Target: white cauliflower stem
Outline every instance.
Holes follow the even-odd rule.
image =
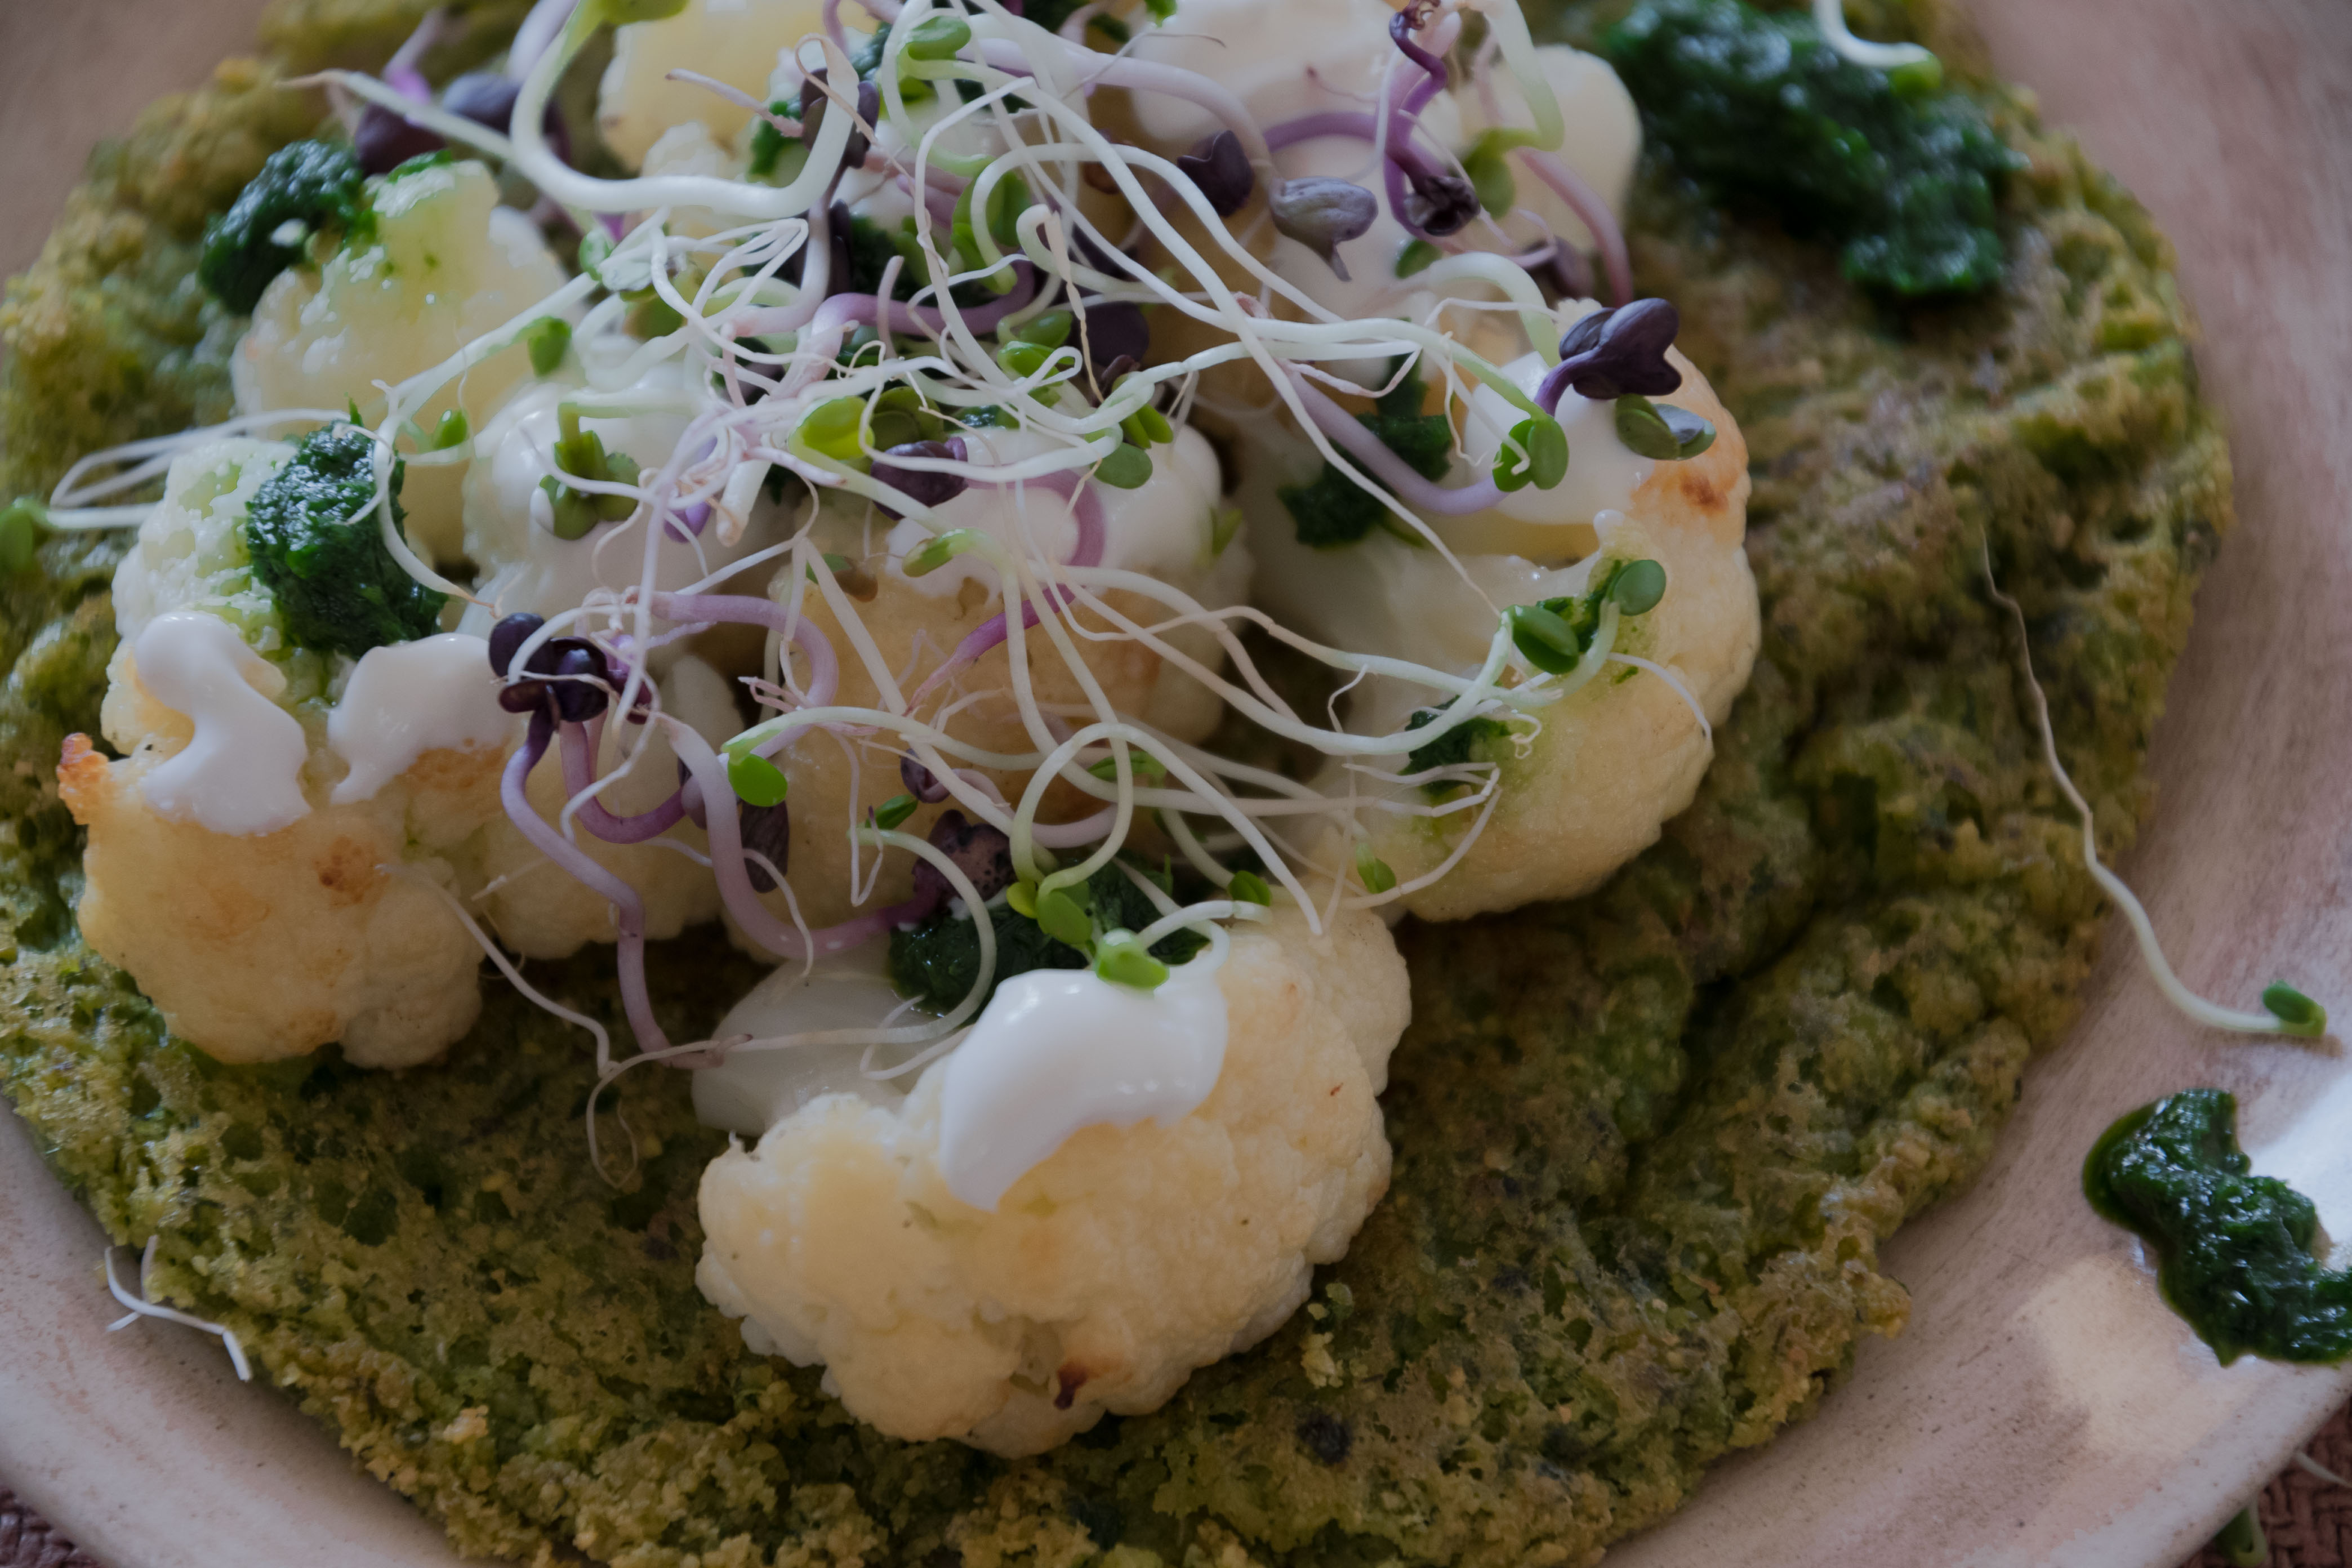
[[[707,1170],[700,1195],[707,1242],[697,1281],[721,1310],[745,1318],[748,1342],[828,1368],[827,1383],[858,1417],[902,1439],[957,1437],[1008,1457],[1040,1452],[1090,1426],[1105,1411],[1137,1414],[1162,1405],[1194,1370],[1262,1340],[1304,1300],[1314,1265],[1338,1259],[1386,1186],[1391,1158],[1376,1099],[1410,1006],[1404,965],[1382,921],[1370,913],[1345,914],[1328,937],[1315,939],[1296,910],[1281,910],[1262,931],[1238,927],[1217,980],[1230,1023],[1223,1068],[1207,1100],[1171,1125],[1087,1126],[1010,1186],[992,1214],[958,1200],[939,1164],[943,1063],[928,1069],[900,1107],[843,1092],[814,1099],[772,1129],[753,1150],[732,1148]]]

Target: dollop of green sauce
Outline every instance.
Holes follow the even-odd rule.
[[[302,140],[274,152],[228,210],[205,223],[197,278],[230,311],[250,313],[271,279],[304,258],[310,237],[323,230],[350,230],[362,225],[366,209],[364,177],[354,153],[347,144]]]
[[[416,583],[395,561],[376,522],[373,440],[366,432],[351,426],[338,426],[302,437],[292,459],[258,489],[249,507],[244,534],[255,572],[276,598],[289,639],[300,647],[358,658],[378,646],[418,639],[436,632],[446,595]],[[395,458],[390,481],[394,526],[405,520],[398,498],[405,466]]]
[[[2218,1089],[2195,1089],[2167,1097],[2117,1120],[2100,1138],[2084,1163],[2084,1190],[2098,1213],[2141,1236],[2158,1252],[2163,1296],[2226,1364],[2246,1352],[2289,1362],[2336,1362],[2352,1353],[2352,1271],[2327,1269],[2313,1252],[2318,1222],[2313,1202],[2277,1178],[2254,1175],[2234,1136],[2235,1097]]]
[[[1848,61],[1828,44],[1808,16],[1762,13],[1739,0],[1648,0],[1606,33],[1602,47],[1643,111],[1646,135],[1685,174],[1722,200],[1766,202],[1794,234],[1822,237],[1841,246],[1841,268],[1852,281],[1906,297],[1973,291],[1994,285],[2004,269],[2004,245],[1995,225],[1997,182],[2021,163],[1963,95],[1911,90],[1894,75]]]

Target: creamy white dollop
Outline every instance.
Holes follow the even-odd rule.
[[[1172,578],[1184,577],[1209,565],[1215,509],[1222,490],[1217,458],[1206,439],[1188,426],[1176,430],[1174,442],[1151,447],[1153,474],[1142,486],[1129,490],[1093,481],[1089,489],[1102,509],[1106,541],[1100,565]],[[944,529],[973,529],[1033,559],[1068,561],[1077,543],[1078,527],[1073,503],[1036,481],[1018,486],[973,484],[933,512]],[[1003,467],[1068,447],[1037,431],[987,429],[964,436],[972,463]],[[903,580],[933,598],[951,596],[971,581],[994,595],[997,574],[981,554],[971,551],[925,575]],[[908,519],[893,527],[886,543],[894,564],[932,537],[932,529]]]
[[[941,1075],[939,1167],[950,1191],[966,1204],[992,1212],[1006,1190],[1083,1128],[1097,1125],[1129,1127],[1148,1118],[1171,1127],[1207,1100],[1223,1068],[1228,1032],[1227,1005],[1216,980],[1217,964],[1204,958],[1173,969],[1165,983],[1150,993],[1104,980],[1089,970],[1039,970],[1003,982],[960,1047],[934,1070]]]
[[[451,633],[370,649],[358,663],[327,724],[330,745],[350,763],[350,771],[331,795],[331,803],[337,805],[369,800],[389,781],[408,771],[427,751],[500,746],[519,721],[499,705],[499,682],[490,669],[484,638]]]
[[[140,682],[157,701],[191,720],[195,730],[187,746],[144,774],[141,790],[151,809],[164,819],[194,823],[214,833],[236,836],[266,835],[289,826],[310,812],[299,778],[309,751],[301,724],[270,699],[286,686],[284,675],[252,650],[226,621],[201,612],[177,611],[155,616],[139,634],[132,650]]]
[[[870,1078],[860,1067],[866,1047],[859,1045],[811,1045],[732,1051],[720,1064],[694,1073],[691,1091],[697,1117],[708,1126],[756,1138],[821,1094],[847,1092],[882,1106],[901,1103],[908,1080]],[[824,1032],[875,1028],[902,1002],[887,975],[887,942],[875,942],[824,962],[805,973],[798,963],[787,963],[767,976],[725,1016],[712,1037],[724,1040],[748,1036],[755,1040]]]

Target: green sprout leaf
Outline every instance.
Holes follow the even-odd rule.
[[[1507,445],[1498,455],[1493,476],[1499,489],[1515,492],[1531,482],[1540,489],[1556,488],[1566,476],[1570,454],[1564,429],[1554,417],[1532,416],[1513,426],[1509,435],[1517,450]]]
[[[1270,907],[1272,900],[1271,889],[1264,878],[1254,872],[1244,870],[1235,872],[1226,890],[1233,901]]]
[[[1516,205],[1516,182],[1505,154],[1520,140],[1506,131],[1491,130],[1482,134],[1463,155],[1463,165],[1484,210],[1492,216],[1508,214]]]
[[[902,52],[906,58],[922,61],[937,61],[951,58],[971,40],[970,25],[961,17],[948,13],[934,13],[919,23],[911,32]]]
[[[1133,931],[1116,930],[1106,933],[1097,943],[1095,963],[1096,974],[1107,981],[1150,993],[1169,979],[1169,969],[1139,942]]]
[[[1221,556],[1239,532],[1244,518],[1239,508],[1224,507],[1216,509],[1213,513],[1211,522],[1211,552],[1213,556]]]
[[[1176,16],[1178,0],[1145,0],[1146,10],[1157,23],[1164,25]]]
[[[1438,247],[1427,240],[1416,239],[1407,245],[1399,254],[1394,268],[1395,276],[1401,279],[1412,277],[1426,269],[1442,258],[1443,253]]]
[[[1165,779],[1166,769],[1157,757],[1146,752],[1131,748],[1129,752],[1131,773],[1138,778],[1151,781]],[[1113,781],[1117,775],[1116,758],[1106,757],[1090,765],[1087,771],[1092,776],[1104,781]]]
[[[1123,442],[1096,467],[1095,476],[1105,483],[1121,489],[1137,489],[1149,481],[1152,473],[1152,460],[1145,449],[1129,442]]]
[[[1693,458],[1708,449],[1716,439],[1716,431],[1710,421],[1675,405],[1655,404],[1637,394],[1617,398],[1614,407],[1615,426],[1621,442],[1640,456],[1667,461]]]
[[[872,818],[876,826],[884,830],[895,830],[904,824],[917,809],[918,803],[912,795],[901,794],[889,799],[875,809]]]
[[[2279,1020],[2281,1032],[2297,1036],[2316,1037],[2324,1035],[2327,1027],[2327,1013],[2324,1006],[2297,989],[2282,982],[2270,984],[2262,994],[2263,1005]]]
[[[530,363],[535,374],[542,377],[551,374],[562,363],[569,349],[572,333],[569,322],[559,317],[547,317],[535,321],[524,331],[521,340],[527,346]]]
[[[1582,639],[1564,617],[1540,605],[1518,605],[1507,611],[1505,618],[1516,648],[1530,666],[1545,673],[1562,675],[1574,669],[1582,654]]]
[[[462,409],[454,408],[445,412],[437,423],[426,448],[433,451],[449,450],[466,443],[470,436],[469,423]]]
[[[788,778],[774,763],[753,752],[730,757],[728,765],[728,775],[730,787],[742,801],[756,807],[769,807],[782,804],[790,789]]]
[[[1064,310],[1047,310],[1022,324],[1013,333],[1015,341],[1036,345],[1049,351],[1058,348],[1067,342],[1075,326],[1076,319],[1071,311]]]
[[[819,405],[808,414],[799,430],[800,440],[822,454],[844,462],[856,460],[865,455],[859,444],[859,427],[865,413],[865,400],[844,396]]]
[[[1660,602],[1666,589],[1666,577],[1663,565],[1653,560],[1644,559],[1626,563],[1618,569],[1609,584],[1608,595],[1626,616],[1644,615]]]
[[[1358,845],[1355,856],[1355,864],[1359,878],[1368,892],[1377,895],[1388,892],[1397,886],[1395,873],[1388,864],[1374,855],[1369,843]]]
[[[1044,366],[1054,350],[1045,345],[1023,340],[1016,341],[1000,349],[996,356],[1000,364],[1012,375],[1024,379],[1035,375]]]
[[[903,573],[908,577],[920,577],[937,570],[980,542],[981,534],[971,529],[958,529],[931,538],[906,557],[902,566]]]
[[[1034,897],[1034,917],[1040,928],[1055,940],[1073,947],[1084,948],[1092,939],[1093,927],[1081,898],[1086,889],[1081,885],[1040,890]]]
[[[1038,889],[1035,882],[1024,879],[1015,881],[1006,889],[1007,905],[1019,914],[1033,921],[1036,918]]]

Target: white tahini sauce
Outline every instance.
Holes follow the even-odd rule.
[[[1169,980],[1151,994],[1103,980],[1089,970],[1035,970],[1003,982],[962,1044],[933,1070],[942,1075],[938,1163],[950,1191],[961,1201],[992,1212],[1010,1186],[1083,1128],[1096,1125],[1131,1126],[1148,1117],[1171,1126],[1207,1099],[1221,1071],[1228,1033],[1225,1001],[1213,963],[1198,961],[1172,969]]]
[[[358,663],[327,722],[329,742],[350,764],[350,771],[331,795],[331,804],[340,805],[371,799],[387,782],[410,769],[426,751],[500,746],[519,721],[499,706],[499,683],[489,667],[484,638],[451,633],[370,649]]]
[[[146,773],[141,786],[149,808],[168,820],[194,823],[211,832],[235,836],[262,835],[287,827],[310,811],[299,778],[309,751],[301,724],[270,699],[286,685],[283,673],[250,649],[227,622],[200,612],[176,611],[153,617],[139,634],[132,653],[140,682],[156,700],[192,720],[195,733],[184,749]]]

